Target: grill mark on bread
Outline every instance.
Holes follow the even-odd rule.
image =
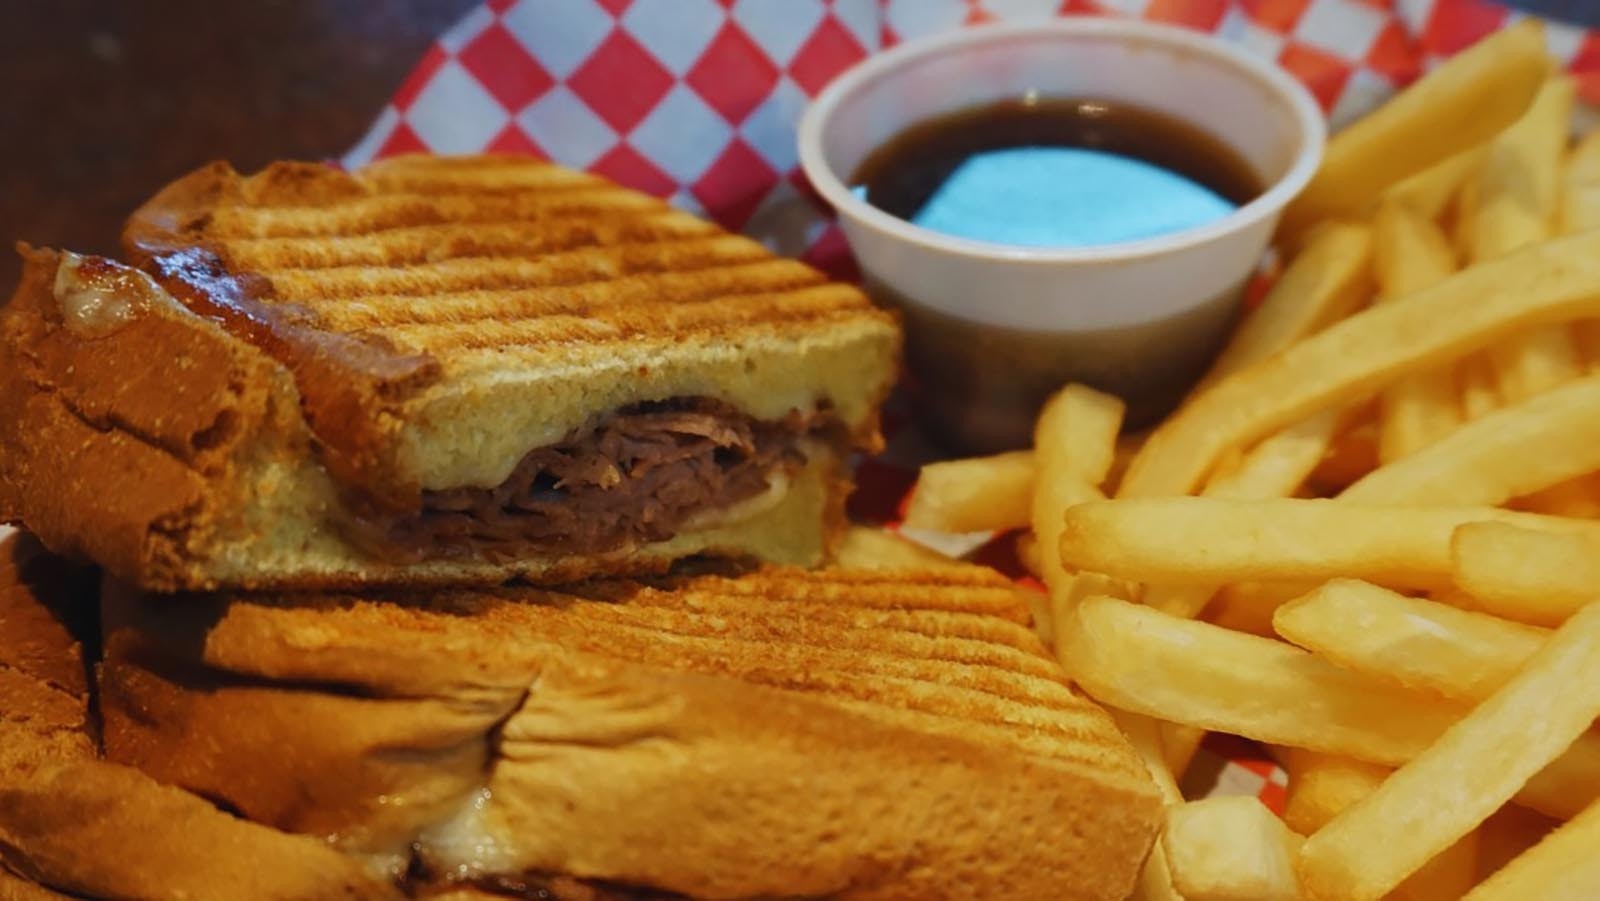
[[[519,190],[553,191],[603,186],[607,183],[600,177],[583,172],[552,165],[532,165],[525,161],[457,169],[420,167],[400,168],[374,168],[364,173],[362,180],[377,190],[394,193],[415,193],[428,195]]]
[[[450,223],[408,226],[355,236],[300,238],[256,238],[232,240],[219,244],[230,266],[267,273],[281,269],[303,271],[358,266],[398,267],[466,257],[525,258],[588,247],[716,235],[720,232],[714,225],[677,210],[651,210],[637,216],[620,218],[613,214],[565,216],[555,223],[538,223],[521,220],[472,224]]]
[[[820,659],[830,660],[843,671],[892,674],[879,667],[886,660],[920,660],[939,665],[941,681],[1015,701],[1030,702],[1060,700],[1071,693],[1063,676],[1045,659],[981,639],[952,635],[930,635],[913,627],[906,628],[845,618],[831,620],[805,613],[779,624],[741,616],[711,616],[661,608],[652,611],[632,605],[586,604],[576,615],[588,623],[603,622],[669,634],[680,638],[731,641],[758,647],[807,648]],[[879,659],[885,644],[894,646],[900,656]],[[949,682],[951,673],[960,677]]]
[[[534,222],[558,216],[615,214],[642,211],[661,212],[672,208],[655,198],[606,186],[583,185],[564,189],[545,189],[536,194],[486,195],[463,193],[436,195],[416,193],[376,195],[325,206],[284,205],[278,206],[225,206],[209,212],[202,237],[215,241],[250,238],[358,237],[400,228],[437,224],[469,225],[510,221]]]
[[[696,236],[611,247],[596,247],[544,255],[534,260],[471,256],[398,268],[378,267],[339,267],[323,269],[278,269],[259,273],[271,283],[278,298],[287,302],[336,296],[400,293],[419,290],[447,292],[500,288],[543,288],[636,274],[691,271],[770,258],[769,252],[751,239],[730,235]]]
[[[936,621],[915,611],[838,606],[809,600],[799,601],[778,601],[786,611],[784,619],[792,618],[809,623],[898,632],[930,640],[951,639],[982,646],[984,657],[1006,662],[1045,678],[1057,679],[1061,672],[1053,662],[1041,656],[1043,649],[1035,633],[1026,627],[994,615],[945,611]],[[703,616],[736,617],[747,611],[749,600],[711,594],[697,594],[693,599],[694,612]],[[669,617],[677,610],[677,605],[660,602],[655,591],[641,591],[629,597],[625,606],[631,616],[647,619],[661,609]],[[761,620],[761,628],[774,633],[782,631]],[[610,604],[608,610],[624,605]]]
[[[441,355],[484,349],[534,348],[579,339],[599,346],[642,339],[669,341],[676,335],[714,333],[727,327],[729,301],[748,302],[763,308],[762,329],[772,329],[788,324],[824,322],[835,317],[849,317],[858,313],[852,291],[842,286],[826,285],[781,295],[717,297],[665,306],[636,308],[621,307],[576,314],[547,313],[539,316],[505,321],[481,320],[374,328],[366,332],[417,351]]]
[[[535,290],[516,288],[415,295],[398,294],[354,296],[300,301],[331,328],[350,329],[472,322],[491,319],[516,320],[555,314],[574,315],[606,308],[729,300],[814,287],[827,281],[820,273],[803,264],[787,260],[761,260],[689,272],[646,273],[613,280],[603,279]]]

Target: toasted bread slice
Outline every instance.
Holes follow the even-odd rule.
[[[45,557],[27,535],[0,535],[0,759],[0,898],[26,900],[66,897],[233,899],[400,898],[393,862],[345,854],[312,837],[288,834],[221,812],[204,799],[157,782],[133,769],[98,759],[83,681],[80,636],[65,627],[82,627],[84,577]]]
[[[656,582],[593,582],[558,590],[511,588],[418,595],[215,595],[173,604],[128,595],[108,601],[102,702],[107,755],[287,831],[324,835],[352,854],[416,849],[415,879],[432,887],[513,885],[555,876],[695,897],[1012,898],[1124,899],[1156,832],[1162,808],[1149,776],[1105,714],[1070,687],[1027,625],[1027,603],[1002,577],[976,567],[945,566],[923,571],[764,570],[679,576]]]
[[[842,522],[842,460],[851,450],[877,447],[877,410],[894,376],[899,330],[858,291],[653,199],[591,176],[524,159],[411,157],[348,174],[317,164],[280,163],[248,178],[219,163],[178,180],[131,217],[124,240],[131,265],[28,250],[23,281],[0,323],[0,518],[23,521],[53,548],[94,558],[125,580],[153,589],[489,583],[516,576],[549,582],[600,573],[650,572],[685,554],[709,552],[815,565]]]

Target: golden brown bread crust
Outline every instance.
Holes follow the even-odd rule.
[[[1066,689],[1024,622],[1024,603],[994,574],[960,567],[928,574],[755,572],[739,580],[689,575],[650,585],[605,582],[564,594],[529,589],[450,593],[405,604],[335,596],[149,604],[129,594],[108,595],[106,693],[112,743],[150,772],[100,760],[86,731],[83,701],[21,671],[0,669],[0,737],[0,897],[270,898],[503,897],[527,878],[569,899],[828,895],[855,898],[1017,897],[1123,898],[1153,833],[1160,806],[1137,763],[1097,709]],[[31,626],[22,637],[77,659],[52,617],[65,600],[35,584],[16,591],[19,567],[0,568],[0,617]],[[170,775],[257,818],[287,821],[316,835],[292,835],[221,812],[197,795],[163,783]],[[487,838],[486,871],[459,870]],[[1025,726],[1005,727],[990,717],[1000,710]]]
[[[244,453],[303,459],[309,452],[309,435],[298,424],[292,385],[281,369],[250,346],[186,311],[153,304],[108,334],[69,326],[52,289],[63,255],[24,248],[23,280],[0,319],[0,445],[0,520],[23,521],[56,553],[90,559],[130,580],[157,586],[181,584],[220,520],[258,488],[246,481]],[[151,366],[152,358],[171,365]]]
[[[412,402],[473,349],[652,339],[730,344],[775,321],[792,328],[825,322],[889,322],[856,289],[832,284],[803,264],[775,260],[760,245],[599,178],[524,157],[398,157],[349,173],[319,163],[279,162],[247,178],[220,161],[201,168],[166,187],[130,217],[122,239],[130,261],[152,273],[185,304],[266,351],[293,372],[310,428],[327,452],[328,469],[371,499],[394,509],[414,508],[419,488],[396,459],[401,423],[415,414]],[[500,292],[493,302],[450,303],[436,296],[420,307],[405,300],[463,290]],[[877,440],[876,422],[851,417],[857,443],[868,448]],[[636,296],[621,287],[632,275],[644,279]],[[725,268],[737,273],[723,285],[716,278]],[[496,338],[496,327],[517,326]],[[596,288],[590,296],[570,288]]]
[[[62,623],[82,604],[80,579],[61,579],[55,566],[0,565],[0,631],[7,654],[16,646],[30,649],[0,664],[0,898],[90,897],[223,899],[399,898],[391,875],[360,859],[336,851],[315,838],[285,834],[223,813],[199,797],[157,783],[134,769],[100,761],[91,735],[86,696],[73,694],[70,672],[83,666],[77,636],[63,631]],[[14,532],[0,539],[0,560],[39,560],[29,538]]]
[[[859,898],[1003,897],[1123,898],[1154,835],[1161,806],[1141,766],[1102,712],[1071,690],[1026,625],[1026,603],[999,576],[969,567],[922,573],[762,572],[681,577],[660,584],[592,583],[558,591],[503,589],[384,599],[334,595],[187,599],[182,607],[125,596],[108,604],[103,704],[108,755],[285,829],[328,835],[347,849],[381,853],[416,842],[425,873],[549,872],[708,897],[824,895]]]
[[[98,595],[95,575],[71,566],[47,552],[32,535],[0,526],[0,671],[14,671],[82,702],[90,696],[87,674],[78,635],[92,635]]]
[[[594,575],[658,571],[683,555],[704,552],[814,564],[841,527],[845,483],[832,474],[840,448],[816,456],[809,497],[731,529],[699,531],[617,554],[519,554],[511,560],[450,556],[402,566],[351,540],[343,524],[360,507],[416,512],[424,490],[494,487],[526,454],[629,404],[705,394],[765,420],[824,406],[840,418],[859,450],[879,446],[877,410],[892,382],[899,332],[860,292],[652,199],[590,176],[527,160],[406,158],[349,174],[316,164],[282,163],[247,178],[218,163],[177,181],[133,216],[124,235],[130,254],[156,278],[126,321],[109,328],[71,328],[57,295],[59,270],[93,273],[132,289],[143,283],[110,262],[24,248],[25,276],[0,323],[0,521],[23,521],[54,550],[100,563],[120,578],[156,590],[498,582],[515,577],[550,582]]]

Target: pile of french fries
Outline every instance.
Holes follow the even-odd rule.
[[[1023,558],[1049,589],[1041,628],[1080,687],[1112,711],[1169,799],[1169,825],[1148,860],[1135,897],[1150,899],[1600,899],[1600,559],[1600,134],[1570,145],[1574,83],[1552,72],[1537,25],[1526,23],[1500,32],[1439,68],[1331,142],[1322,171],[1286,214],[1279,235],[1283,270],[1263,303],[1246,317],[1204,381],[1172,416],[1143,438],[1120,438],[1122,403],[1085,386],[1067,386],[1042,412],[1031,451],[928,465],[920,474],[905,525],[949,532],[1028,529]],[[1178,787],[1205,731],[1243,736],[1275,748],[1289,776],[1287,814],[1280,820],[1253,798],[1185,799]]]

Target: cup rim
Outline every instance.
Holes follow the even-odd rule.
[[[961,28],[953,32],[916,39],[864,59],[835,78],[809,105],[798,124],[799,163],[812,185],[839,214],[847,214],[897,238],[929,249],[963,256],[1026,263],[1114,262],[1155,256],[1204,244],[1247,228],[1277,213],[1304,188],[1320,165],[1328,130],[1321,108],[1304,85],[1280,68],[1205,33],[1144,20],[1078,16],[1045,23],[996,23]],[[826,162],[823,150],[824,129],[842,99],[918,60],[970,45],[1030,36],[1061,37],[1106,36],[1177,47],[1246,73],[1285,101],[1299,132],[1300,145],[1290,168],[1257,197],[1213,222],[1163,235],[1101,245],[1060,248],[1027,247],[947,235],[898,218],[856,196]]]

